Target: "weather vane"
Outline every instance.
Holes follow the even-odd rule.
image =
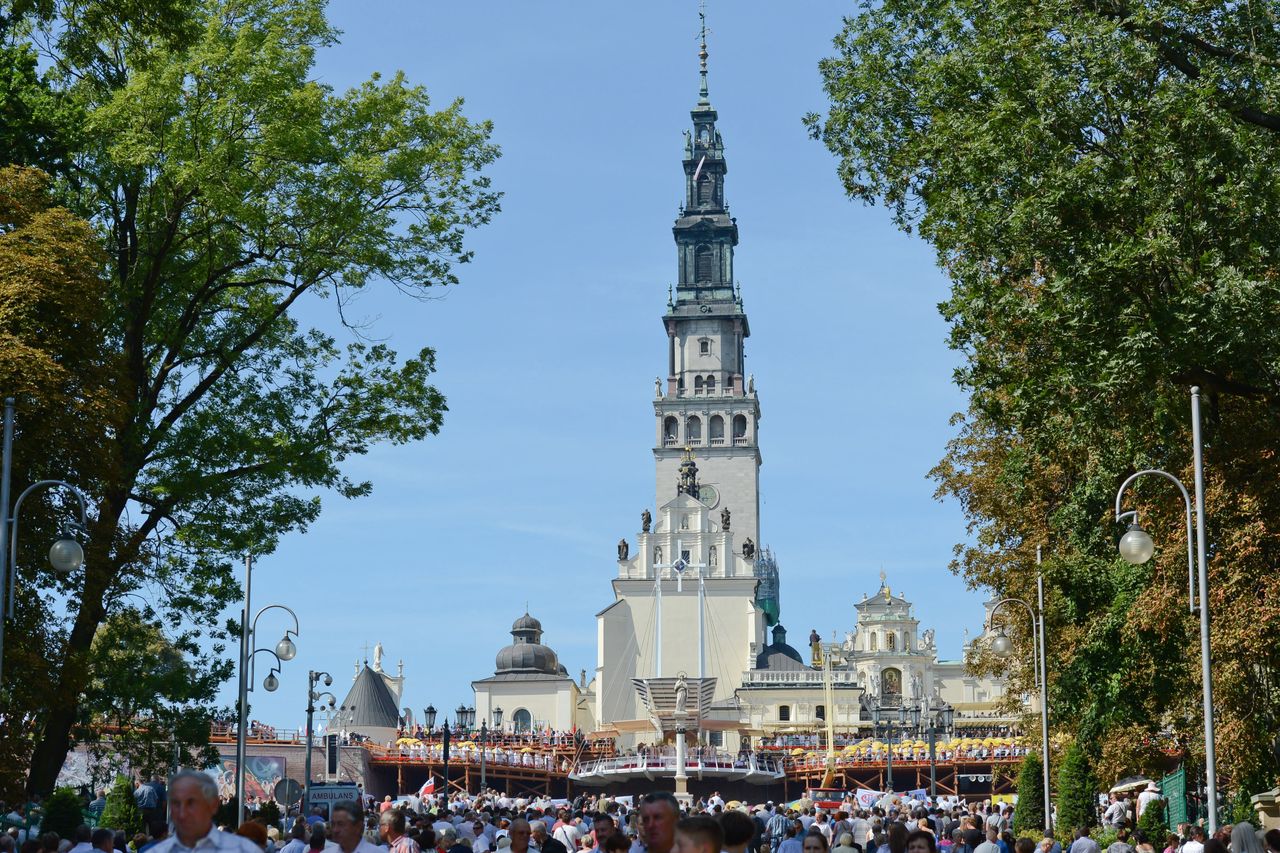
[[[707,62],[708,54],[706,38],[709,31],[706,26],[706,5],[705,0],[699,0],[700,34],[699,32],[700,48],[699,53],[701,82],[700,87],[700,103],[708,103]]]

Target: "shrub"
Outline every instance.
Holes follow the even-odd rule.
[[[63,787],[54,791],[45,802],[43,820],[41,826],[42,831],[56,832],[61,839],[71,839],[77,827],[84,823],[81,798],[73,788]]]
[[[106,805],[99,821],[99,826],[122,831],[129,837],[144,830],[144,819],[135,802],[132,787],[125,776],[117,776],[115,783],[107,796]]]
[[[282,813],[279,805],[273,800],[264,803],[260,806],[257,817],[260,821],[269,827],[272,826],[279,828]]]
[[[1044,780],[1040,758],[1035,752],[1029,752],[1023,759],[1016,785],[1018,799],[1015,807],[1013,829],[1015,834],[1030,833],[1044,826],[1044,805],[1043,786]]]
[[[1165,816],[1165,802],[1161,800],[1154,800],[1148,803],[1137,822],[1137,829],[1142,832],[1149,842],[1158,847],[1160,841],[1168,831]]]
[[[1084,752],[1079,745],[1073,743],[1066,752],[1060,770],[1058,790],[1058,822],[1069,829],[1079,826],[1092,827],[1097,824],[1096,796],[1099,786]]]

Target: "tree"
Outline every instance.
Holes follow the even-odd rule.
[[[1148,803],[1143,810],[1137,821],[1137,828],[1154,845],[1169,832],[1165,816],[1165,800],[1157,799]]]
[[[1059,773],[1057,816],[1058,825],[1070,828],[1081,826],[1090,827],[1097,825],[1096,797],[1100,789],[1084,751],[1078,744],[1074,743],[1067,748]]]
[[[1278,720],[1266,694],[1280,684],[1280,524],[1280,461],[1272,451],[1280,436],[1280,330],[1268,320],[1280,309],[1280,269],[1270,247],[1280,235],[1280,188],[1271,177],[1280,165],[1280,32],[1261,7],[1214,1],[1193,6],[1104,0],[887,0],[864,5],[836,39],[836,55],[820,64],[832,108],[808,126],[840,158],[839,175],[851,197],[886,204],[896,223],[932,243],[953,287],[942,309],[963,362],[955,377],[970,399],[945,457],[933,472],[940,496],[959,500],[973,534],[952,566],[972,585],[1027,599],[1035,591],[1035,546],[1044,544],[1051,717],[1109,775],[1160,763],[1166,743],[1202,759],[1198,622],[1188,610],[1182,498],[1163,481],[1141,481],[1129,498],[1161,546],[1156,560],[1137,568],[1116,560],[1112,502],[1119,484],[1134,471],[1157,466],[1192,482],[1187,386],[1203,389],[1212,640],[1220,770],[1234,778],[1275,778],[1280,771],[1268,745]],[[1014,635],[1025,654],[1011,675],[1015,696],[1034,686],[1026,631]]]
[[[1022,762],[1016,784],[1016,789],[1018,797],[1014,814],[1014,833],[1035,832],[1045,827],[1044,794],[1044,778],[1040,758],[1033,752],[1027,752]]]
[[[85,823],[82,811],[82,800],[73,788],[63,787],[55,790],[45,802],[41,828],[41,832],[53,831],[62,839],[73,839],[76,828]]]
[[[117,777],[107,796],[105,808],[98,822],[100,826],[124,832],[127,839],[144,830],[144,818],[134,799],[133,790],[127,778],[122,775]]]
[[[361,289],[391,285],[413,296],[457,280],[456,266],[469,260],[464,235],[497,212],[497,197],[480,171],[497,156],[488,124],[468,121],[459,101],[434,111],[425,90],[396,75],[338,93],[314,80],[314,52],[337,41],[318,0],[202,0],[158,6],[53,0],[29,5],[9,34],[47,52],[49,89],[84,115],[80,134],[71,140],[74,166],[57,184],[63,203],[100,233],[107,262],[98,270],[103,314],[96,369],[109,376],[107,406],[82,422],[57,426],[86,460],[51,458],[26,441],[14,476],[17,489],[48,473],[74,480],[94,502],[83,571],[60,581],[44,573],[32,534],[19,560],[20,590],[55,589],[60,601],[28,593],[23,610],[47,628],[24,654],[39,656],[49,677],[20,710],[31,731],[11,751],[30,755],[29,791],[51,790],[78,721],[91,717],[80,698],[96,677],[93,640],[109,615],[136,606],[138,622],[163,626],[168,642],[185,653],[196,643],[213,654],[185,661],[201,685],[216,682],[228,632],[217,616],[239,594],[231,567],[246,552],[269,553],[283,532],[305,528],[320,512],[319,489],[355,499],[373,488],[344,476],[342,462],[379,442],[414,442],[438,431],[445,409],[443,397],[429,382],[435,354],[427,347],[406,358],[357,334],[351,344],[300,325],[293,315],[302,301],[330,297],[339,310]],[[22,416],[40,403],[36,393],[18,394]],[[51,505],[32,524],[52,525],[59,516]],[[0,386],[19,383],[20,370],[0,373]],[[27,761],[4,764],[15,775]]]

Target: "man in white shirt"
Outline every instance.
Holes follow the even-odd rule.
[[[210,775],[185,769],[175,775],[168,791],[170,818],[174,833],[151,848],[151,853],[190,853],[198,848],[204,853],[261,853],[260,848],[249,839],[218,830],[213,824],[213,818],[220,805],[216,784]]]
[[[1190,839],[1181,848],[1179,853],[1204,853],[1204,843],[1206,839],[1206,835],[1202,827],[1198,826],[1192,826],[1189,831]]]
[[[974,853],[1000,853],[1000,849],[997,843],[999,836],[999,830],[989,825],[986,830],[986,840],[977,846]]]
[[[720,795],[718,791],[714,791],[708,801],[709,810],[713,809],[717,806],[724,808],[726,804],[722,797]]]

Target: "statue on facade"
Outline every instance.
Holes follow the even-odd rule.
[[[849,630],[851,631],[846,631],[845,638],[842,647],[845,651],[853,651],[855,648],[855,638],[856,636],[855,631]]]
[[[923,648],[927,650],[933,650],[935,647],[935,634],[934,629],[930,628],[924,631],[922,635]]]
[[[913,672],[911,677],[912,693],[912,698],[921,698],[923,695],[923,677],[919,670]]]
[[[731,523],[731,514],[730,510],[726,505],[722,510],[720,515],[722,531],[729,531]]]
[[[661,397],[662,395],[661,381],[659,377],[655,377],[655,397]]]
[[[655,567],[661,565],[663,561],[662,562],[663,552],[661,546],[657,546],[654,550],[654,563]]]
[[[754,375],[752,372],[748,377],[748,384],[747,389],[749,394],[755,394],[755,388]]]
[[[379,641],[374,647],[373,668],[374,671],[378,672],[382,672],[382,666],[383,646]]]
[[[686,679],[684,673],[680,673],[677,679],[675,687],[675,711],[682,714],[686,712],[688,691]]]
[[[642,511],[641,520],[642,518],[642,533],[651,533],[652,516],[650,512],[647,508]]]
[[[617,548],[619,561],[623,561],[629,559],[629,545],[626,539],[624,538],[619,540]]]
[[[742,545],[742,554],[745,559],[750,560],[754,558],[755,554],[755,544],[749,536]]]

